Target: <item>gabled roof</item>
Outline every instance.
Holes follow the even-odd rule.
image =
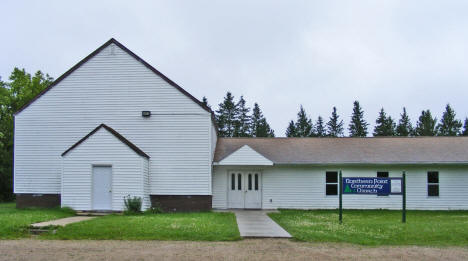
[[[139,148],[116,131],[110,127],[104,124],[101,124],[93,130],[84,137],[77,142],[64,152],[62,153],[62,157],[82,143],[90,137],[95,133],[102,128],[106,129],[108,131],[112,134],[123,143],[139,155],[147,158],[151,157],[148,155]]]
[[[216,126],[214,119],[214,114],[212,110],[170,79],[149,64],[119,42],[113,38],[112,38],[98,48],[79,62],[63,74],[52,83],[29,102],[27,103],[14,113],[15,116],[22,111],[40,97],[46,93],[56,85],[77,69],[86,62],[92,58],[105,48],[111,44],[115,44],[131,56],[140,62],[149,69],[164,80],[200,106],[205,110],[211,114],[212,120],[214,125]]]
[[[255,166],[264,165],[273,165],[273,162],[247,145],[244,145],[220,161],[217,165],[257,165]]]
[[[464,164],[468,164],[468,137],[372,137],[367,138],[218,138],[214,159],[214,162],[220,162],[243,146],[247,145],[276,164],[350,164]]]

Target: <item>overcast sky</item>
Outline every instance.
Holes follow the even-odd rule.
[[[360,101],[372,130],[379,110],[382,106],[392,116],[398,118],[405,105],[414,124],[423,109],[430,109],[439,119],[446,104],[451,103],[461,120],[468,116],[468,1],[385,1],[172,1],[2,1],[0,5],[1,10],[0,23],[2,38],[0,42],[0,75],[5,81],[15,66],[33,72],[40,69],[56,78],[113,36],[119,41],[199,99],[206,96],[215,109],[227,91],[231,91],[237,99],[242,94],[250,106],[257,101],[278,136],[283,136],[289,120],[294,119],[301,103],[314,120],[320,115],[328,119],[334,105],[348,126],[354,100]]]

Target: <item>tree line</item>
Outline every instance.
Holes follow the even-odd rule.
[[[461,120],[456,118],[456,113],[448,103],[439,122],[436,117],[433,117],[430,110],[423,110],[417,121],[415,126],[413,126],[404,106],[400,118],[397,122],[385,112],[384,107],[380,110],[372,135],[377,136],[468,136],[468,119],[466,117],[463,125]],[[343,120],[340,120],[336,107],[333,107],[329,120],[325,123],[323,118],[319,115],[315,123],[308,116],[303,107],[300,106],[296,121],[291,120],[286,130],[286,137],[344,137],[344,125]],[[350,137],[366,137],[369,133],[368,129],[369,125],[364,117],[364,112],[358,101],[354,101],[353,110],[348,129]]]

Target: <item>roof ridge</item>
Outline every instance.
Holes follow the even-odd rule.
[[[102,123],[99,125],[85,136],[66,150],[66,151],[61,154],[62,157],[82,143],[102,128],[106,129],[109,132],[113,135],[123,143],[129,147],[135,152],[139,155],[147,158],[151,157],[144,152],[137,146],[131,142],[115,130],[112,128],[103,123]]]

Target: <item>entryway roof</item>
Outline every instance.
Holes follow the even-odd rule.
[[[148,155],[139,148],[116,131],[110,127],[104,124],[101,124],[93,130],[73,145],[64,152],[62,153],[62,157],[82,143],[90,137],[100,129],[103,128],[109,132],[135,152],[139,155],[147,158],[151,157]]]

